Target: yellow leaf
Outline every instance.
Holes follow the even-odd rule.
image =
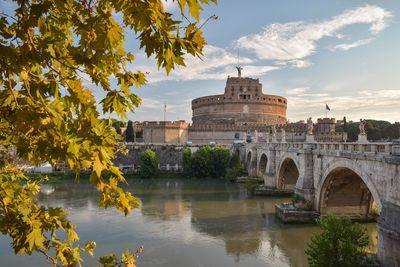
[[[101,177],[101,174],[104,168],[104,166],[99,157],[98,152],[96,152],[94,156],[93,166],[93,170],[94,170],[97,176],[97,177]]]
[[[24,80],[28,80],[29,77],[27,72],[23,70],[22,72],[21,70],[20,76],[21,80],[26,81]]]

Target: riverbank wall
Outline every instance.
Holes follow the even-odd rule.
[[[190,149],[193,154],[196,150],[205,145],[189,144],[183,144],[147,143],[149,144],[141,143],[127,143],[126,146],[128,153],[126,154],[119,153],[113,161],[115,165],[119,167],[124,173],[135,173],[139,170],[140,166],[140,158],[146,149],[150,149],[155,152],[157,158],[159,162],[159,169],[163,172],[182,172],[182,164],[183,152],[186,148]],[[231,147],[225,146],[229,149]]]

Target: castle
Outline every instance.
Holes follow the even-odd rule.
[[[241,67],[237,67],[238,71],[238,77],[228,77],[226,83],[224,94],[201,97],[192,100],[192,126],[184,121],[136,122],[134,128],[137,142],[154,143],[169,143],[182,144],[186,143],[201,144],[217,143],[222,144],[231,144],[235,142],[254,141],[264,142],[269,140],[300,142],[304,141],[306,137],[307,125],[302,121],[295,123],[287,123],[286,115],[287,105],[287,98],[280,96],[264,94],[260,80],[241,76]],[[346,141],[347,133],[339,133],[335,132],[336,120],[332,118],[318,119],[314,132],[316,141],[326,141],[335,142]]]

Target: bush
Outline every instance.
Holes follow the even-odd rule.
[[[349,267],[360,266],[363,260],[363,248],[368,245],[369,240],[365,230],[359,223],[353,223],[349,217],[340,217],[332,215],[328,215],[317,220],[318,225],[322,228],[322,232],[312,236],[311,241],[308,245],[306,252],[311,267],[327,267],[334,266]]]
[[[191,153],[189,149],[185,149],[183,152],[183,158],[182,162],[183,168],[183,172],[186,177],[207,178],[216,178],[225,177],[227,173],[227,170],[231,163],[231,159],[230,152],[225,147],[219,146],[212,147],[208,146],[200,147],[195,153]]]
[[[148,149],[141,155],[140,160],[141,163],[139,173],[142,178],[157,178],[159,174],[159,170],[158,167],[159,163],[157,159],[156,154],[150,149]]]
[[[192,171],[191,164],[191,150],[188,148],[187,148],[183,150],[182,162],[183,174],[184,177],[190,177],[192,176],[191,169]]]

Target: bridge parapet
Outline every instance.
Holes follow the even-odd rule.
[[[332,142],[310,143],[291,142],[283,143],[276,142],[278,143],[258,143],[256,148],[264,148],[273,147],[279,150],[286,150],[290,148],[295,149],[300,149],[310,148],[314,150],[318,150],[319,152],[330,151],[340,152],[361,153],[370,153],[384,155],[400,155],[400,144],[388,143],[354,143]]]

